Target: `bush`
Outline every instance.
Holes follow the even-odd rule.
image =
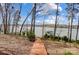
[[[47,31],[44,36],[45,39],[52,38],[53,38],[53,31]]]
[[[76,41],[72,39],[71,42],[72,43],[74,43]]]
[[[55,36],[55,40],[60,41],[61,39],[61,37],[57,36]]]
[[[30,31],[28,32],[27,33],[27,37],[28,37],[30,41],[34,42],[35,40],[35,33],[31,31]]]
[[[25,32],[22,32],[22,35],[25,36]]]
[[[54,37],[53,35],[49,35],[45,34],[44,37],[44,39],[49,39],[47,38],[53,39]],[[56,41],[60,41],[61,39],[61,37],[57,36],[55,36],[55,39]]]
[[[67,36],[63,36],[62,39],[63,41],[68,42],[68,40]]]
[[[76,43],[79,44],[79,40],[77,40]]]
[[[55,39],[58,39],[58,36],[55,36]]]
[[[65,52],[64,55],[74,55],[70,52]]]
[[[44,36],[45,39],[48,39],[49,37],[46,33]]]
[[[61,40],[61,37],[58,37],[59,40]]]

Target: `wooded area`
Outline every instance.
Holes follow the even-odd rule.
[[[0,23],[1,21],[0,28],[0,36],[4,35],[3,36],[4,38],[4,36],[6,37],[5,35],[16,36],[21,37],[25,39],[25,38],[30,41],[31,41],[30,44],[35,42],[38,37],[36,37],[35,30],[37,24],[36,23],[37,19],[40,19],[38,18],[43,17],[42,20],[38,20],[43,22],[41,23],[42,29],[42,37],[39,38],[44,41],[45,44],[47,42],[48,43],[50,40],[59,42],[65,42],[62,44],[64,44],[67,46],[74,45],[72,44],[76,43],[76,46],[75,47],[79,48],[79,47],[77,47],[79,43],[78,37],[79,33],[79,4],[77,3],[31,3],[32,7],[29,8],[31,8],[28,12],[24,12],[22,11],[24,6],[24,4],[22,3],[17,3],[17,5],[14,3],[0,3]],[[57,26],[62,24],[59,24],[59,17],[60,17],[62,13],[66,12],[65,17],[64,15],[64,19],[66,16],[66,19],[65,19],[68,23],[66,24],[67,28],[67,36],[65,36],[61,37],[60,34],[62,32],[58,33],[58,37],[56,34],[57,30]],[[53,15],[55,16],[54,28],[53,33],[51,31],[47,32],[44,32],[45,28],[45,24],[46,26],[45,21],[46,17],[50,16]],[[72,35],[73,35],[72,31],[73,31],[74,22],[74,18],[77,22],[76,24],[75,28],[76,26],[76,31],[75,40],[73,40]],[[60,7],[61,4],[65,4],[66,5],[66,9],[65,7],[64,10],[61,11],[59,7]],[[28,22],[30,18],[31,22],[30,20],[30,31],[28,28],[28,24],[29,26]],[[23,15],[21,14],[23,13],[27,14],[26,15],[24,19],[22,20]],[[27,29],[23,29],[23,28],[27,23]],[[52,29],[53,27],[52,28],[53,23],[52,22],[51,27]],[[21,25],[19,30],[18,26]],[[22,54],[26,54],[23,52],[21,53],[20,54],[24,53]],[[18,8],[15,7],[18,5]],[[56,7],[54,10],[53,7]],[[46,44],[47,46],[45,47],[48,47],[48,45]],[[19,23],[20,21],[21,23],[21,24]],[[8,38],[11,39],[11,38],[12,37]],[[53,20],[52,17],[51,19]],[[64,25],[63,23],[62,26]],[[28,4],[27,2],[26,4]],[[26,7],[25,9],[27,9]],[[1,36],[0,38],[2,38]],[[46,41],[48,40],[48,42]],[[62,43],[58,43],[60,44]],[[66,45],[67,43],[68,45]],[[19,52],[17,53],[19,54]],[[54,5],[56,6],[53,6]],[[50,9],[51,8],[53,9]],[[50,34],[51,33],[53,34]]]

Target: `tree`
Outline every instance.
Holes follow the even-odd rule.
[[[21,34],[23,26],[26,21],[31,14],[33,10],[33,7],[32,9],[28,14],[22,24],[20,30],[20,34]]]
[[[12,30],[12,34],[14,32],[14,28],[16,25],[18,21],[17,17],[18,19],[18,16],[19,10],[16,10],[14,14],[14,18],[13,16],[14,20],[13,18]]]
[[[78,36],[79,26],[79,15],[78,18],[78,23],[77,27],[76,38],[76,43],[77,41]]]
[[[70,31],[69,33],[70,27],[70,16],[68,16],[68,38],[69,40],[69,35]]]
[[[20,15],[21,13],[22,8],[22,4],[20,4],[20,9],[21,10],[17,11],[17,16],[16,23],[15,27],[16,25],[15,30],[15,34],[16,34],[18,23],[21,17]]]
[[[36,12],[36,3],[34,3],[34,7],[32,12],[32,16],[31,25],[31,31],[35,33],[35,24]]]
[[[52,12],[55,10],[53,8],[49,8],[52,7],[52,4],[48,3],[37,4],[38,7],[39,7],[38,9],[40,10],[37,10],[38,11],[38,13],[36,13],[38,18],[41,17],[43,18],[44,16],[43,23],[42,23],[42,37],[44,35],[45,17],[49,17],[49,16],[52,16]],[[39,16],[39,17],[38,16]]]
[[[12,34],[14,31],[15,28],[15,35],[17,30],[19,19],[20,21],[21,16],[20,16],[22,8],[22,4],[19,4],[19,6],[20,8],[16,10],[15,10],[14,15],[13,19],[14,17],[13,21],[12,30]]]
[[[71,40],[69,40],[71,43],[72,35],[72,26],[74,14],[73,15],[74,9],[74,4],[73,3],[69,3],[68,5],[67,3],[67,9],[69,16],[68,15],[70,22],[70,27],[68,28],[71,28],[67,30],[70,30],[68,33],[70,32],[69,37],[70,35],[69,39]]]
[[[74,8],[74,4],[72,4],[72,8],[71,17],[71,24],[70,35],[70,41],[71,43],[72,35],[72,27],[73,19],[74,15],[73,17]]]
[[[10,3],[10,8],[8,10],[8,34],[11,30],[11,25],[12,15],[14,10],[14,6],[11,4]]]
[[[31,21],[31,31],[35,31],[35,20],[34,19],[35,19],[35,16],[38,16],[38,15],[35,15],[37,13],[38,14],[40,11],[42,11],[42,9],[39,10],[36,10],[36,2],[32,8],[32,10],[28,14],[23,22],[20,29],[20,35],[22,31],[22,29],[27,19],[28,19],[28,17],[32,14],[32,21]],[[37,4],[38,6],[39,4]],[[38,9],[40,8],[40,7]],[[33,15],[34,14],[34,15]]]
[[[54,38],[55,40],[56,30],[57,26],[57,22],[58,12],[58,6],[59,4],[57,2],[57,6],[56,17],[55,22],[54,33]]]
[[[2,21],[4,29],[5,28],[4,19],[3,12],[3,8],[1,4],[0,5],[0,10]],[[4,31],[4,30],[3,29],[3,31]]]
[[[75,37],[77,43],[78,36],[79,26],[79,13],[78,15],[79,11],[79,3],[77,3],[73,5],[76,6],[74,8],[76,16],[78,20],[77,28],[76,32],[77,30],[76,35],[76,39]]]
[[[3,31],[4,29],[4,34],[7,34],[8,32],[8,19],[9,15],[8,17],[10,6],[12,5],[9,3],[5,3],[4,5],[3,3],[3,7],[1,3],[0,5],[0,10],[1,8],[0,12],[1,10],[1,15],[3,23],[4,28]]]
[[[43,21],[42,25],[43,23],[42,28],[42,38],[44,34],[44,32],[45,20],[43,20]]]

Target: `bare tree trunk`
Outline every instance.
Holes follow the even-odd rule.
[[[5,20],[3,15],[3,11],[2,13],[2,17],[3,21],[3,31],[5,34]]]
[[[22,4],[20,4],[20,8],[19,15],[20,16],[22,8]],[[18,23],[19,22],[16,23],[15,33],[16,35],[17,29]],[[20,18],[18,16],[18,20],[19,21]]]
[[[70,41],[71,43],[72,35],[72,25],[73,19],[71,19],[70,31]]]
[[[74,4],[72,4],[73,7],[71,19],[70,31],[70,41],[71,43],[72,35],[72,26],[73,20],[73,16]]]
[[[70,31],[69,33],[70,29],[70,18],[68,18],[68,40],[69,42],[69,38],[70,36],[69,37]]]
[[[8,30],[10,33],[10,29],[11,19],[11,13],[9,11],[9,15],[8,24]]]
[[[34,14],[33,20],[34,18],[33,30],[34,34],[35,32],[35,24],[36,12],[36,3],[33,5],[35,6],[34,9],[34,13],[33,16]]]
[[[5,17],[6,15],[5,19],[5,23],[4,34],[7,34],[7,15],[8,17],[7,10],[7,3],[5,3],[5,13],[6,13]]]
[[[15,35],[17,31],[17,29],[18,23],[17,25],[16,23],[15,28]]]
[[[35,22],[36,10],[36,4],[35,2],[32,14],[32,20],[31,27],[31,31],[35,33]]]
[[[30,15],[32,13],[33,9],[31,11],[27,16],[23,22],[21,27],[20,30],[20,34],[21,34],[23,26],[27,19]]]
[[[57,26],[57,22],[58,10],[58,5],[57,3],[57,7],[56,16],[55,24],[54,31],[54,38],[55,40],[56,30]]]
[[[43,21],[42,32],[42,38],[44,35],[44,19]]]
[[[77,41],[78,36],[79,24],[79,16],[78,19],[78,23],[77,27],[76,38],[76,43]]]
[[[14,23],[15,19],[13,19],[12,30],[12,34],[14,32],[14,28],[15,24],[14,25],[15,21]]]
[[[1,13],[3,25],[3,31],[5,34],[5,19],[3,15],[3,10]]]

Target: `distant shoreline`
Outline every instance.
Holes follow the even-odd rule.
[[[47,27],[51,27],[52,28],[53,26],[53,29],[55,25],[53,24],[47,24],[43,25],[35,25],[35,27],[44,27],[42,26]],[[60,24],[59,25],[58,23],[57,28],[68,28],[68,25]],[[77,28],[77,25],[72,25],[72,28],[75,29]],[[27,24],[22,27],[27,27],[25,26],[30,27],[31,25],[31,24]],[[22,26],[20,24],[17,26]],[[2,25],[1,23],[0,27]],[[12,26],[11,24],[10,26]]]

